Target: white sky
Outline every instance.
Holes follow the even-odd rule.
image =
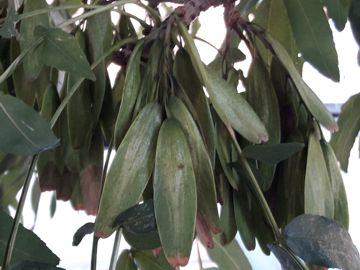
[[[91,252],[91,245],[92,237],[88,236],[84,238],[82,243],[77,247],[71,247],[73,234],[83,223],[94,221],[94,217],[88,216],[81,212],[77,212],[72,209],[69,203],[58,202],[57,210],[53,219],[49,218],[50,193],[44,193],[41,198],[38,218],[34,232],[61,258],[60,266],[72,270],[90,269],[89,264]],[[341,79],[340,83],[335,83],[323,77],[309,65],[305,64],[303,73],[305,80],[309,85],[319,96],[324,103],[342,103],[347,100],[349,96],[359,92],[358,86],[359,68],[357,64],[357,46],[353,38],[348,24],[342,34],[335,31],[334,36],[339,56]],[[349,168],[349,173],[344,175],[344,179],[348,196],[350,212],[350,232],[356,245],[360,248],[360,217],[357,209],[360,202],[359,168],[360,163],[356,147],[352,150]],[[201,28],[197,36],[204,38],[217,47],[221,45],[224,37],[223,33],[224,29],[220,10],[211,9],[201,16]],[[248,253],[254,270],[263,269],[273,270],[281,268],[274,258],[265,256],[258,250]],[[98,270],[108,269],[112,247],[113,237],[100,241],[98,257]],[[205,63],[211,61],[216,53],[214,49],[200,42],[196,42]],[[32,212],[29,199],[25,208],[25,226],[32,227]],[[197,254],[193,252],[190,265],[184,269],[198,269]],[[204,264],[205,267],[214,265],[209,262]],[[125,248],[124,240],[120,248]],[[206,258],[203,249],[202,256]]]

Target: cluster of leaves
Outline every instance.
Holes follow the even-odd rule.
[[[13,244],[17,233],[45,250],[44,244],[29,231],[18,228],[19,217],[33,171],[36,166],[37,183],[42,191],[56,190],[56,199],[70,200],[74,208],[96,216],[95,224],[86,224],[74,235],[74,245],[78,244],[84,235],[95,232],[94,248],[98,239],[107,237],[119,229],[132,249],[123,251],[117,261],[117,269],[170,269],[187,264],[195,237],[208,249],[209,255],[221,269],[252,269],[235,239],[238,231],[247,250],[253,250],[257,241],[266,255],[273,252],[285,269],[307,269],[313,265],[346,269],[360,269],[360,257],[347,231],[349,221],[346,194],[334,151],[324,139],[320,124],[334,133],[339,127],[325,107],[301,77],[302,63],[307,61],[329,78],[339,81],[338,60],[328,19],[332,19],[338,30],[342,30],[349,17],[357,39],[360,8],[357,1],[269,0],[214,1],[214,5],[224,2],[227,37],[217,57],[208,65],[203,64],[194,42],[195,33],[189,34],[186,23],[188,18],[204,9],[204,4],[196,0],[175,10],[166,19],[161,17],[158,9],[133,0],[93,2],[86,6],[79,1],[58,0],[51,5],[42,0],[11,1],[1,7],[0,50],[0,123],[2,130],[0,137],[0,204],[6,212],[11,205],[18,208],[14,221],[3,212],[0,220],[7,228],[13,222],[14,226],[0,235],[0,253],[4,268],[19,269],[25,265],[39,269],[56,269],[59,260],[47,249],[45,258],[39,258],[19,241]],[[355,95],[345,106],[339,121],[340,132],[331,139],[342,168],[346,169],[350,148],[360,127],[359,114],[353,114],[359,99]],[[238,49],[240,40],[246,44],[251,55],[251,64],[247,77],[234,65],[246,56]],[[146,11],[149,17],[148,22],[126,12],[125,4],[134,3]],[[107,67],[112,62],[121,65],[114,86],[110,84]],[[110,11],[120,12],[120,20],[114,24],[111,20]],[[23,194],[18,206],[14,196],[24,184]],[[116,153],[108,171],[109,157],[113,148]],[[246,92],[238,93],[239,83],[245,87]],[[109,153],[103,166],[105,146]],[[80,15],[72,15],[80,8],[85,8]],[[140,22],[140,33],[134,25],[134,21]],[[251,22],[246,19],[250,13],[255,17]],[[95,270],[96,258],[93,254],[92,265]]]

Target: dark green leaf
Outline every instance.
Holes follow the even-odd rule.
[[[269,244],[268,246],[272,252],[278,260],[282,266],[282,269],[285,270],[303,270],[304,268],[303,266],[299,265],[297,261],[293,258],[293,255],[289,253],[289,251],[285,248],[281,246],[273,244]]]
[[[338,119],[339,131],[333,134],[330,143],[333,148],[338,160],[340,161],[341,169],[347,172],[348,164],[350,153],[356,138],[359,132],[360,128],[360,93],[350,97],[348,101],[342,106],[342,110]]]
[[[296,42],[304,58],[316,68],[324,75],[338,82],[339,80],[338,58],[331,30],[322,6],[320,1],[308,0],[286,0],[284,2]]]
[[[349,20],[352,30],[354,37],[360,47],[360,1],[354,0],[352,0],[349,9],[349,15],[348,13]]]
[[[222,230],[221,237],[220,235],[221,244],[224,245],[228,244],[234,239],[237,232],[237,228],[235,218],[233,199],[233,190],[227,181],[224,177],[220,177],[220,181],[222,181],[222,190],[221,195],[223,204],[222,205],[220,215],[220,227]]]
[[[57,267],[47,263],[38,262],[34,261],[23,261],[19,262],[10,264],[8,269],[11,270],[25,270],[23,269],[30,270],[65,270],[65,269]]]
[[[288,15],[284,4],[284,0],[263,0],[256,9],[254,13],[255,17],[254,22],[259,25],[263,27],[268,34],[269,34],[280,43],[282,44],[289,54],[297,67],[301,67],[303,62],[301,58],[302,57],[298,57],[299,50],[297,47],[292,30],[290,24]],[[261,56],[262,56],[266,64],[270,64],[271,58],[271,53],[266,50],[260,46],[259,48]]]
[[[360,269],[360,257],[358,251],[353,243],[349,234],[346,229],[345,229],[336,222],[330,219],[321,216],[313,215],[301,215],[296,218],[287,225],[284,230],[284,234],[286,242],[291,249],[301,258],[306,262],[321,266],[333,268],[340,268],[344,270],[356,270]]]
[[[89,222],[80,227],[75,233],[73,237],[73,240],[72,245],[74,246],[78,246],[84,237],[88,234],[90,234],[94,232],[94,224],[93,222]]]
[[[0,95],[0,125],[2,129],[0,136],[0,150],[5,153],[12,153],[20,155],[32,155],[44,150],[53,148],[58,145],[58,140],[54,135],[49,126],[40,116],[38,113],[18,99],[8,95]]]
[[[338,162],[331,146],[322,140],[321,145],[323,152],[330,179],[334,200],[334,219],[344,226],[347,230],[349,226],[349,213],[346,192],[343,180],[341,174]]]
[[[337,131],[337,125],[335,121],[330,113],[325,106],[321,101],[304,81],[298,71],[293,62],[291,58],[287,52],[279,42],[272,38],[273,37],[268,36],[267,38],[275,52],[275,53],[279,60],[287,71],[295,85],[298,92],[302,100],[305,104],[307,108],[314,117],[323,125],[332,132]]]
[[[153,200],[148,200],[140,204],[132,207],[119,214],[112,225],[122,227],[122,231],[125,239],[133,248],[145,250],[148,249],[153,249],[161,246],[160,240],[158,232],[155,218]]]
[[[115,270],[137,270],[137,267],[133,259],[130,251],[128,250],[123,250],[118,259]]]
[[[0,36],[7,38],[15,37],[17,35],[17,31],[15,26],[19,18],[18,14],[17,14],[14,6],[10,6],[7,11],[7,15],[5,20],[0,29]]]
[[[41,63],[62,70],[66,71],[76,76],[87,78],[93,80],[97,79],[92,71],[84,53],[77,42],[74,37],[68,34],[60,29],[54,28],[46,28],[41,26],[35,27],[35,36],[44,38],[44,42],[37,50],[39,54],[40,60]]]
[[[324,5],[326,6],[328,15],[333,21],[337,30],[341,32],[344,28],[347,21],[347,17],[348,13],[347,7],[342,3],[344,1],[340,0],[322,0]]]
[[[301,143],[283,143],[281,144],[273,144],[251,145],[248,146],[243,149],[243,155],[247,158],[253,159],[270,164],[276,164],[291,157],[294,154],[300,151],[305,145]]]
[[[334,201],[331,184],[323,154],[321,147],[320,142],[315,133],[311,133],[309,137],[308,151],[305,180],[304,195],[304,205],[306,214],[313,214],[325,216],[330,218],[334,218]]]
[[[160,255],[161,256],[156,257],[149,251],[134,251],[133,254],[134,259],[136,264],[140,270],[171,270],[175,269],[171,267],[168,263],[162,251]]]
[[[110,48],[113,39],[112,34],[112,30],[111,17],[110,12],[106,12],[92,16],[87,20],[86,31],[87,38],[88,42],[88,46],[89,58],[93,62],[100,58],[108,48]],[[94,123],[98,121],[103,104],[105,94],[106,86],[106,75],[107,71],[106,68],[107,64],[105,60],[100,63],[94,69],[94,73],[96,77],[96,81],[92,83],[91,88],[93,99],[93,106],[92,111]]]
[[[242,96],[237,92],[235,87],[227,81],[223,79],[221,59],[217,59],[205,68],[201,60],[193,39],[189,34],[184,25],[180,24],[179,29],[180,32],[185,41],[194,68],[203,82],[209,95],[210,100],[214,108],[224,123],[231,126],[245,138],[250,141],[256,143],[266,142],[268,139],[268,135],[265,127],[257,115],[252,108]]]
[[[247,90],[245,94],[246,99],[261,119],[269,133],[269,139],[268,144],[276,144],[280,143],[280,131],[281,133],[280,118],[278,100],[270,78],[269,73],[264,62],[260,57],[256,57],[252,62],[245,85]],[[274,175],[276,166],[274,166],[274,163],[268,164],[263,164],[259,163],[259,169],[263,177],[264,183],[262,187],[263,190],[268,190],[271,185]],[[260,95],[263,98],[259,98]]]
[[[218,237],[214,237],[214,248],[207,250],[209,256],[218,266],[218,270],[251,270],[252,268],[249,262],[239,245],[235,239],[232,242],[225,246],[221,245]]]
[[[29,261],[35,261],[38,263],[43,263],[48,264],[53,267],[59,263],[59,259],[46,245],[38,236],[31,231],[25,228],[21,224],[18,231],[12,258],[12,262]],[[12,226],[13,222],[13,219],[3,211],[0,211],[0,261],[3,261],[6,247]]]
[[[42,15],[33,16],[29,18],[23,19],[20,26],[20,34],[21,38],[20,41],[20,45],[21,51],[23,51],[30,47],[37,38],[34,35],[35,28],[38,26],[49,27],[49,21],[48,14],[40,14]],[[34,50],[27,55],[24,59],[23,63],[24,73],[27,79],[33,80],[37,78],[44,64],[40,61],[39,54],[40,50]],[[27,13],[48,7],[46,1],[42,0],[27,0],[24,4],[24,8],[23,12]]]

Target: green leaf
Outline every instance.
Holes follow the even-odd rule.
[[[296,42],[304,58],[316,68],[324,75],[338,82],[339,80],[338,58],[331,30],[322,6],[320,1],[308,0],[286,0],[284,2]]]
[[[73,237],[73,240],[72,245],[74,246],[78,246],[84,237],[88,234],[90,234],[94,232],[94,224],[92,221],[81,226],[75,233]]]
[[[132,257],[131,252],[132,251],[127,250],[123,250],[120,255],[117,262],[115,270],[137,270],[137,267]]]
[[[328,15],[333,21],[335,26],[338,31],[342,31],[344,28],[347,21],[347,17],[348,13],[347,7],[342,3],[344,1],[340,0],[322,0],[323,4],[326,6]]]
[[[285,270],[303,270],[304,268],[300,265],[298,263],[289,252],[286,248],[282,247],[283,246],[272,244],[267,245],[278,260],[282,266],[282,269]]]
[[[225,246],[221,245],[218,237],[214,237],[214,248],[207,250],[209,256],[218,266],[218,270],[251,270],[252,268],[249,262],[239,245],[235,239],[232,242]]]
[[[21,51],[23,51],[30,47],[37,38],[34,35],[35,28],[38,26],[49,27],[49,19],[48,14],[43,14],[41,15],[33,16],[29,18],[23,19],[20,26],[20,34],[21,38],[20,41],[20,45]],[[34,50],[25,57],[23,61],[24,74],[28,79],[32,80],[37,78],[44,64],[41,62],[39,54],[41,52],[38,50]],[[34,11],[41,9],[47,8],[47,3],[43,0],[26,0],[24,4],[24,8],[23,12],[26,13]]]
[[[345,187],[337,160],[335,155],[331,146],[324,141],[322,141],[321,144],[330,179],[334,200],[334,219],[344,226],[347,230],[349,226],[349,214],[348,205]]]
[[[200,77],[204,83],[210,99],[216,111],[224,123],[230,125],[238,132],[248,140],[255,143],[260,143],[268,140],[268,134],[263,124],[255,112],[243,97],[238,93],[233,85],[222,78],[221,58],[216,60],[205,68],[201,60],[193,39],[187,31],[184,25],[180,23],[179,26],[179,30],[186,43],[187,49],[194,67]]]
[[[163,252],[159,255],[161,256],[156,257],[149,251],[134,251],[133,254],[134,259],[136,264],[140,270],[175,270],[168,263],[163,253]]]
[[[254,145],[250,145],[245,147],[242,152],[244,157],[253,159],[270,164],[276,164],[290,157],[294,154],[301,150],[305,145],[301,143],[283,143],[281,144],[270,144]]]
[[[301,58],[302,57],[298,57],[299,50],[297,47],[292,30],[290,24],[288,15],[284,4],[284,0],[263,0],[256,9],[254,13],[255,17],[254,23],[258,24],[264,28],[266,32],[283,45],[294,62],[297,68],[301,69],[301,67],[303,62]],[[270,64],[271,60],[271,53],[266,50],[262,47],[259,47],[261,54],[266,64]],[[256,45],[261,44],[257,42]]]
[[[222,232],[220,235],[221,244],[224,245],[228,244],[234,239],[237,232],[237,226],[235,218],[233,199],[233,190],[228,182],[225,178],[220,176],[221,186],[221,191],[222,205],[220,215],[220,225]]]
[[[350,153],[356,138],[359,132],[360,128],[360,93],[350,97],[348,101],[342,106],[342,109],[338,119],[339,131],[332,135],[330,143],[333,148],[336,155],[340,163],[341,169],[347,172]]]
[[[84,53],[81,49],[75,38],[71,35],[57,28],[46,28],[42,26],[35,27],[34,35],[37,37],[44,37],[44,43],[36,49],[39,55],[39,59],[41,63],[58,69],[66,71],[75,76],[83,77],[92,80],[96,79],[94,74],[92,71]]]
[[[123,90],[120,106],[115,124],[114,139],[115,137],[115,145],[118,146],[121,142],[125,135],[131,123],[133,110],[141,87],[141,66],[142,42],[139,42],[132,52],[131,56],[128,63],[126,72],[124,89]]]
[[[204,94],[202,83],[199,79],[193,66],[189,55],[185,49],[179,49],[175,57],[174,64],[174,75],[177,81],[183,88],[189,98],[190,99],[195,110],[196,115],[193,115],[194,121],[195,119],[197,123],[204,140],[212,165],[214,164],[215,156],[215,131],[209,103],[208,98]]]
[[[352,241],[348,231],[331,219],[315,215],[301,215],[296,218],[287,225],[284,230],[285,241],[290,248],[301,258],[308,263],[331,268],[340,268],[344,270],[356,270],[360,269],[360,258],[359,253]]]
[[[316,119],[323,125],[332,132],[335,132],[338,128],[336,123],[332,116],[325,106],[317,96],[303,80],[301,76],[297,70],[291,58],[281,44],[274,39],[268,35],[267,39],[270,43],[276,55],[289,74],[296,87],[299,94],[302,100],[305,104],[307,108]]]
[[[90,61],[94,62],[98,59],[110,48],[113,39],[111,18],[110,11],[103,13],[97,14],[88,18],[85,32],[87,36],[89,57]],[[95,67],[93,71],[96,77],[96,81],[92,83],[91,87],[91,91],[93,98],[93,105],[92,112],[93,118],[95,125],[98,121],[103,105],[106,88],[107,63],[105,59]]]
[[[12,260],[13,262],[28,261],[34,261],[38,263],[45,263],[54,266],[59,263],[59,259],[46,245],[38,236],[31,231],[25,228],[20,224],[13,252]],[[0,211],[0,261],[3,261],[6,247],[10,233],[13,223],[13,219],[3,211]]]
[[[165,255],[169,262],[173,267],[184,266],[187,264],[190,256],[195,228],[195,223],[197,208],[196,181],[190,151],[185,135],[179,122],[171,118],[164,121],[160,129],[157,143],[154,174],[154,205],[157,224],[162,245]]]
[[[359,46],[360,46],[360,2],[355,0],[352,0],[349,8],[349,12],[348,16],[351,27],[353,34],[353,35]]]
[[[106,176],[103,192],[101,197],[99,211],[96,219],[95,228],[96,234],[101,237],[107,237],[114,231],[113,222],[119,213],[138,203],[153,171],[155,154],[156,140],[162,120],[161,106],[157,103],[150,103],[143,108],[130,127],[118,149],[110,168]],[[121,198],[118,194],[122,194]]]
[[[2,127],[2,131],[0,134],[0,151],[7,153],[11,153],[21,155],[32,155],[57,146],[59,142],[44,119],[42,119],[38,113],[18,99],[8,95],[0,95],[0,126]]]
[[[16,28],[16,23],[18,22],[19,18],[18,14],[17,14],[14,6],[10,6],[7,10],[7,15],[4,22],[1,26],[0,31],[0,36],[4,37],[2,38],[7,38],[16,37],[17,33],[18,35]]]
[[[219,220],[217,208],[216,193],[215,182],[211,162],[202,137],[196,124],[192,116],[183,102],[178,98],[174,96],[169,98],[167,109],[168,114],[179,122],[183,131],[185,134],[189,147],[195,175],[196,179],[197,203],[198,205],[197,209],[205,218],[207,224],[213,232],[219,229]]]
[[[153,249],[157,248],[161,246],[159,235],[155,218],[153,199],[147,200],[142,203],[129,208],[118,215],[114,222],[113,226],[121,226],[124,237],[130,246],[137,249],[144,250],[149,249]]]
[[[331,184],[326,165],[320,143],[315,133],[311,133],[309,137],[307,163],[306,168],[305,183],[304,194],[305,214],[315,214],[325,216],[330,218],[334,218],[334,200],[332,191]]]

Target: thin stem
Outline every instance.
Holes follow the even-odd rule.
[[[91,270],[96,270],[97,264],[97,250],[99,238],[94,234],[93,239],[92,249],[91,262]]]
[[[37,10],[29,12],[24,13],[19,15],[18,17],[18,21],[26,19],[40,15],[49,13],[53,11],[64,10],[78,9],[82,8],[87,9],[96,9],[104,6],[100,5],[91,5],[81,4],[79,5],[70,5],[54,6],[50,6],[47,8]]]
[[[13,251],[17,234],[20,222],[20,221],[26,198],[31,183],[31,179],[38,157],[38,155],[34,155],[32,158],[30,166],[28,170],[24,185],[22,191],[18,206],[16,212],[13,224],[7,245],[4,257],[3,268],[3,270],[7,269],[11,261]]]
[[[122,235],[121,228],[118,228],[116,232],[113,246],[111,258],[109,269],[110,270],[115,270],[117,257],[118,255],[121,238],[121,233]]]
[[[70,25],[80,20],[85,19],[92,16],[105,12],[114,8],[115,7],[122,6],[126,4],[132,3],[133,4],[137,4],[139,5],[137,1],[133,0],[124,0],[120,1],[117,1],[111,4],[103,6],[100,7],[95,9],[88,12],[86,12],[80,15],[70,19],[64,22],[57,27],[62,28],[69,25]]]
[[[51,129],[52,128],[53,128],[60,115],[70,100],[73,95],[85,79],[84,78],[80,78],[72,87],[57,109],[52,118],[50,122]],[[92,70],[110,55],[115,51],[117,50],[126,44],[134,42],[138,39],[135,38],[129,38],[122,40],[113,46],[103,55],[92,64],[91,67]]]
[[[231,127],[226,124],[225,125],[235,146],[236,150],[239,155],[240,162],[241,162],[243,166],[249,177],[252,188],[255,193],[260,205],[263,212],[268,222],[272,229],[275,239],[277,243],[281,242],[281,233],[270,208],[259,185],[253,172],[246,158],[243,157],[241,148],[236,138],[234,131]]]
[[[104,184],[108,166],[110,161],[111,153],[113,145],[113,137],[112,137],[110,142],[106,159],[102,173],[101,179],[101,183],[100,196],[101,196]],[[91,270],[96,270],[97,252],[98,243],[99,239],[98,236],[97,238],[94,231],[94,235],[92,245],[91,264]],[[99,202],[98,209],[100,204]]]
[[[18,65],[29,52],[33,50],[37,47],[43,42],[44,38],[45,37],[40,37],[40,38],[36,40],[29,46],[19,54],[16,58],[5,71],[1,74],[0,79],[0,84],[4,82],[14,71]]]

